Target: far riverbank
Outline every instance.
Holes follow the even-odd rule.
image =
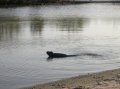
[[[44,0],[46,1],[36,0],[37,1],[29,0],[30,1],[22,0],[21,1],[17,0],[13,1],[9,0],[10,1],[2,0],[4,1],[0,1],[0,8],[4,8],[15,7],[31,6],[45,5],[65,5],[78,4],[91,3],[120,3],[120,1],[90,1],[92,0],[88,1],[71,1],[57,0]]]

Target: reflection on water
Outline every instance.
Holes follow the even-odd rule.
[[[6,40],[10,40],[11,39],[12,41],[12,38],[17,37],[19,33],[19,29],[20,29],[19,23],[7,23],[5,24],[1,24],[0,27],[0,39],[1,41]]]
[[[31,33],[36,36],[37,35],[43,34],[42,33],[42,32],[44,24],[44,20],[39,20],[35,19],[32,21],[31,22],[30,27],[31,25],[30,29],[31,27]]]
[[[0,24],[0,64],[1,62],[0,69],[0,89],[15,89],[21,87],[42,83],[58,80],[62,78],[70,77],[87,73],[90,73],[110,69],[119,68],[120,58],[120,18],[120,6],[113,4],[82,4],[80,5],[75,5],[51,6],[53,5],[48,6],[28,7],[14,8],[0,9]],[[72,55],[76,54],[81,56],[55,59],[47,59],[46,51],[49,51],[58,52],[69,54]],[[101,56],[95,56],[99,54]]]
[[[15,21],[9,22],[9,21],[2,24],[1,22],[0,27],[0,40],[3,41],[8,40],[9,41],[15,39],[13,40],[18,39],[19,39],[21,35],[22,36],[26,34],[27,35],[36,35],[34,36],[39,35],[40,35],[42,31],[43,25],[44,25],[43,22],[45,21],[42,20],[38,21],[34,20],[36,21],[23,21],[25,22],[21,21]]]
[[[61,28],[58,30],[63,31],[71,32],[72,30],[72,32],[75,31],[75,32],[83,30],[82,29],[84,25],[85,27],[84,23],[85,24],[89,22],[89,19],[77,18],[63,18],[65,19],[61,19],[53,21],[51,24],[54,24],[58,27],[56,28]]]
[[[85,29],[86,24],[90,23],[89,22],[89,19],[77,18],[73,19],[75,18],[64,18],[66,19],[61,19],[49,20],[45,20],[33,19],[30,21],[21,21],[17,20],[19,21],[6,22],[0,25],[0,37],[1,41],[4,40],[17,39],[17,41],[20,37],[21,36],[25,35],[24,36],[26,35],[24,34],[29,35],[28,38],[31,38],[33,36],[38,36],[42,35],[42,30],[43,32],[44,28],[48,28],[50,27],[51,29],[60,31],[71,32],[71,33],[74,32],[82,31],[83,29],[84,27]],[[46,26],[44,26],[45,24]],[[46,27],[47,25],[48,27]]]

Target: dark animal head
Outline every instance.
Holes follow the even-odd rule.
[[[53,52],[51,51],[47,51],[46,53],[50,56],[48,57],[52,57],[53,56]]]

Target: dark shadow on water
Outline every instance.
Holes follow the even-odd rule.
[[[55,58],[49,57],[46,59],[49,63],[50,62],[54,60],[60,59],[64,59],[68,57],[63,57]]]
[[[53,61],[53,58],[48,57],[46,60],[49,62]]]

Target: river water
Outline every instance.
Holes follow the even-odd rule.
[[[95,4],[94,2],[90,4],[70,5],[50,5],[30,7],[3,8],[0,9],[0,89],[15,89],[23,87],[35,85],[36,84],[45,83],[62,79],[79,75],[107,70],[111,69],[120,68],[120,4],[115,4],[109,3],[104,4],[99,3]],[[74,54],[80,56],[73,57],[54,59],[47,59],[46,51],[50,51],[64,53],[73,55]]]

